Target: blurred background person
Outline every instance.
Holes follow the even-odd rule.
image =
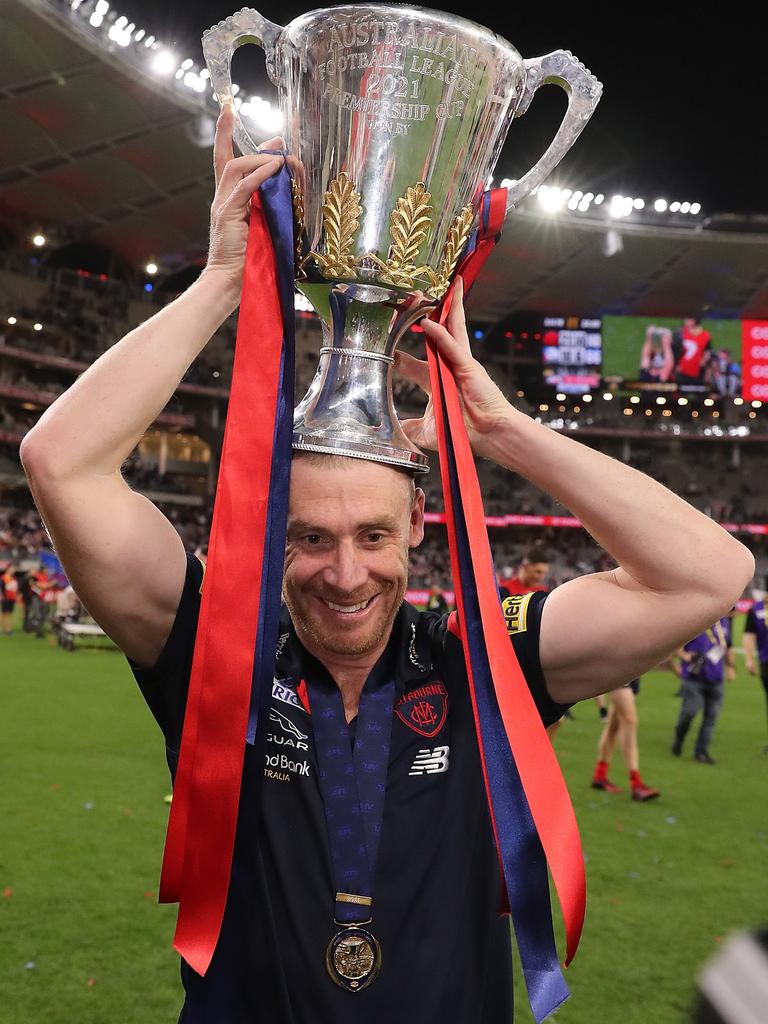
[[[444,614],[450,611],[441,586],[437,583],[433,583],[430,588],[427,603],[427,610],[434,611]]]
[[[2,634],[9,636],[13,634],[13,615],[18,595],[18,584],[15,567],[9,563],[0,575],[0,611]]]
[[[502,593],[502,597],[508,596],[521,595],[536,591],[546,592],[549,588],[546,584],[550,569],[550,555],[543,547],[535,546],[527,551],[520,566],[512,576],[503,577],[499,582],[501,587],[506,588],[507,594]]]
[[[724,679],[731,681],[735,678],[735,670],[732,663],[731,642],[730,638],[731,622],[729,615],[720,619],[711,627],[687,643],[678,653],[681,660],[682,701],[671,751],[676,756],[681,756],[686,736],[695,717],[701,712],[702,718],[695,745],[694,758],[697,762],[712,765],[716,763],[709,750],[715,725],[721,711],[724,695]]]
[[[759,600],[755,601],[747,614],[743,637],[743,645],[746,668],[749,673],[755,677],[758,673],[759,662],[759,672],[765,693],[768,713],[768,624],[766,620],[766,598],[764,594]],[[763,754],[768,754],[768,744],[763,749]]]
[[[637,679],[607,695],[609,707],[598,745],[598,758],[592,780],[592,787],[611,793],[621,793],[622,789],[610,781],[607,774],[616,745],[619,744],[629,777],[631,797],[634,801],[645,802],[660,797],[660,791],[645,784],[639,772],[638,718],[636,704],[640,681]]]
[[[674,358],[672,348],[672,332],[669,328],[659,327],[652,324],[647,327],[643,346],[641,350],[639,380],[650,382],[669,382],[674,368]]]
[[[700,385],[704,383],[712,353],[710,333],[703,328],[700,317],[684,318],[683,327],[674,334],[674,345],[679,353],[675,373],[676,383],[683,385]]]

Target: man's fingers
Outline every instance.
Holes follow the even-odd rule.
[[[467,368],[474,362],[467,343],[460,339],[456,339],[447,328],[433,321],[427,319],[422,321],[422,325],[429,338],[435,342],[441,354],[456,368]]]
[[[281,167],[285,158],[261,154],[252,154],[230,160],[227,164],[220,180],[217,196],[219,204],[226,202],[235,188],[241,187],[241,182],[255,172],[263,168],[271,168],[261,180],[266,180],[275,170],[274,163]],[[256,189],[250,189],[251,194]]]
[[[469,352],[470,346],[466,325],[466,321],[463,302],[464,296],[464,284],[462,276],[458,276],[455,283],[451,307],[446,322],[447,329],[457,341],[463,343]]]
[[[214,168],[216,189],[218,186],[226,166],[234,157],[232,142],[232,135],[234,120],[234,116],[231,103],[227,102],[223,106],[217,120],[214,141]]]
[[[280,170],[283,164],[283,158],[268,158],[266,162],[250,173],[241,178],[235,185],[224,205],[229,210],[241,210],[246,206],[254,192],[271,176]]]
[[[396,352],[395,359],[395,368],[399,375],[419,386],[427,395],[431,394],[429,368],[427,362],[416,358],[405,352]]]
[[[275,136],[261,143],[258,148],[261,152],[268,151],[283,151],[285,148],[285,139],[281,136]]]

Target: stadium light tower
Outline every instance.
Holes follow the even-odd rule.
[[[153,275],[157,274],[158,270],[158,265],[153,262],[148,262],[145,268],[146,273],[152,276]]]
[[[33,236],[32,240],[33,244],[37,247],[42,247],[46,244],[46,240],[45,236],[40,233],[38,233]]]

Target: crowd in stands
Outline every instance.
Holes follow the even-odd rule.
[[[536,543],[544,546],[551,554],[550,574],[547,583],[548,589],[579,575],[613,568],[615,563],[581,528],[529,527],[514,526],[506,528],[488,528],[495,567],[501,576],[512,576],[526,550]],[[0,507],[0,562],[36,559],[51,546],[38,515],[33,508]],[[423,543],[411,556],[410,587],[419,590],[437,584],[444,589],[452,589],[450,561],[444,525],[427,524]],[[207,502],[201,507],[162,503],[158,506],[172,523],[189,553],[207,550],[213,504]],[[756,578],[761,581],[768,573],[768,548],[761,537],[750,537],[745,540],[753,549],[758,561]],[[142,489],[134,479],[131,486]]]
[[[62,356],[87,365],[152,311],[153,296],[132,293],[126,285],[69,270],[52,270],[38,274],[36,298],[14,296],[14,281],[0,275],[0,295],[19,320],[18,325],[0,327],[0,358],[5,345],[49,356]],[[673,447],[643,439],[600,439],[592,443],[661,481],[717,521],[749,524],[768,520],[768,480],[757,464],[757,446],[743,446],[742,465],[730,445],[693,441]],[[519,563],[523,551],[534,542],[541,542],[552,552],[550,585],[607,566],[605,554],[578,528],[551,529],[510,527],[490,529],[495,563],[502,575]],[[33,558],[50,546],[27,490],[19,486],[18,444],[0,438],[0,558]],[[567,510],[529,483],[485,461],[478,466],[487,514],[494,516],[507,514],[568,516]],[[227,389],[230,384],[237,323],[235,316],[223,325],[185,374],[185,383]],[[0,383],[58,395],[75,380],[75,372],[9,355],[0,360]],[[189,497],[206,489],[201,479],[174,471],[161,475],[156,464],[133,454],[122,467],[125,478],[134,489]],[[451,577],[444,527],[429,524],[424,544],[412,557],[412,585],[421,588],[436,583],[450,589]],[[586,404],[579,415],[579,428],[622,426],[633,431],[674,430],[677,420],[642,415],[639,406],[631,418],[617,417],[619,401]],[[222,398],[178,391],[165,410],[198,417],[195,431],[214,447],[216,432],[222,430],[226,408]],[[170,502],[162,507],[190,552],[207,545],[213,498],[209,495],[201,506]],[[300,317],[297,322],[296,399],[303,398],[315,373],[322,339],[317,321]],[[22,437],[40,417],[40,409],[25,408],[22,400],[0,400],[0,434]],[[393,384],[395,403],[402,417],[419,416],[426,400],[419,388],[395,376]],[[423,485],[429,512],[444,510],[436,457],[432,458],[433,468]],[[423,355],[423,339],[409,333],[403,345],[416,355]],[[541,419],[550,423],[559,416],[567,429],[573,414],[558,414],[553,403]],[[762,561],[757,573],[766,573],[761,540],[750,540]],[[748,415],[748,410],[729,409],[723,418]],[[538,416],[538,408],[516,399],[524,410]],[[37,320],[46,326],[37,333],[32,326]],[[686,425],[686,430],[704,429],[700,426]]]

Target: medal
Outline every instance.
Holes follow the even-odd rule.
[[[357,924],[343,928],[333,936],[326,950],[326,967],[331,978],[336,984],[350,992],[358,992],[368,986],[376,977],[381,966],[382,958],[381,949],[376,937],[367,929]]]
[[[333,876],[337,884],[334,900],[334,922],[338,929],[328,944],[325,957],[328,974],[334,983],[349,992],[360,992],[376,979],[382,964],[381,946],[369,928],[373,911],[372,880],[375,874],[384,804],[395,685],[393,678],[383,682],[369,677],[362,692],[353,752],[340,692],[331,679],[323,686],[311,678],[308,682],[320,786],[325,807]]]

